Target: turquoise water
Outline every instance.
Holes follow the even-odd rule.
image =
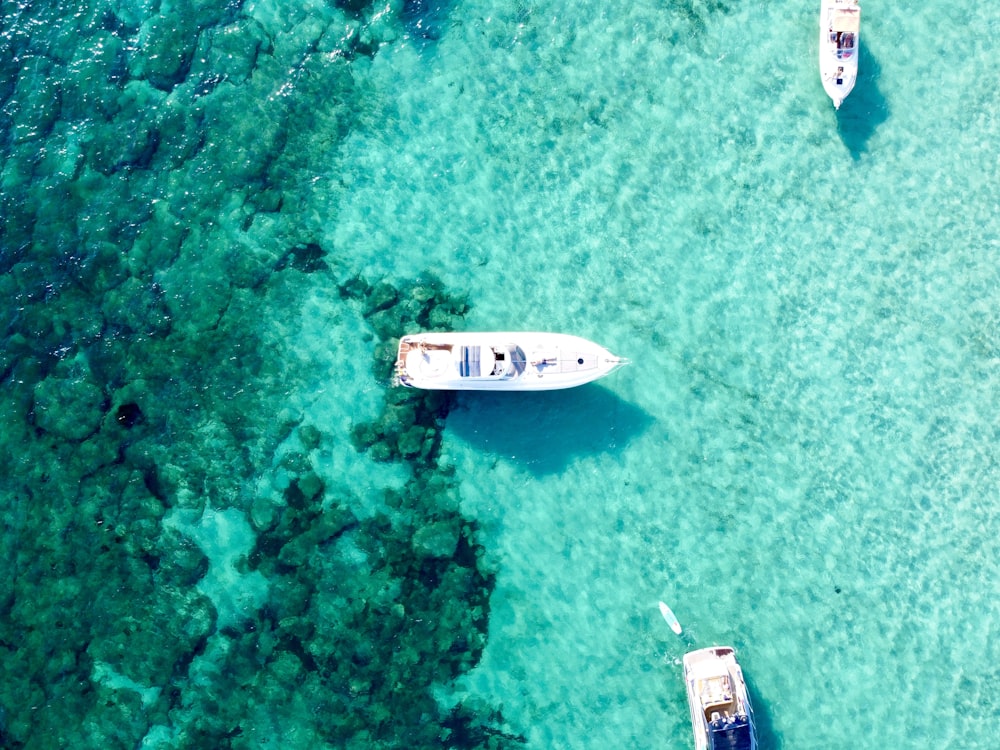
[[[3,507],[0,738],[7,747],[691,747],[679,659],[685,650],[721,642],[736,646],[751,686],[763,748],[989,748],[1000,708],[997,484],[1000,479],[1000,189],[997,185],[996,10],[970,2],[904,8],[865,5],[859,84],[837,113],[823,92],[816,65],[818,8],[718,3],[482,3],[92,3],[76,8],[4,6],[0,85],[3,323]],[[463,394],[439,400],[387,389],[393,335],[426,327],[559,330],[595,339],[634,363],[597,384],[547,395]],[[686,627],[677,639],[658,615],[662,598]]]

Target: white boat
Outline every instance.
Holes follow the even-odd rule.
[[[820,19],[819,65],[824,89],[833,101],[837,109],[855,86],[858,70],[859,33],[861,11],[857,0],[822,0]]]
[[[395,369],[395,382],[400,385],[424,389],[455,390],[528,391],[561,389],[581,385],[605,376],[627,362],[601,346],[580,337],[559,333],[499,332],[439,333],[406,334],[400,341]]]
[[[683,668],[695,741],[696,750],[756,750],[757,745],[752,710],[745,681],[733,648],[718,646],[688,652],[683,658]]]

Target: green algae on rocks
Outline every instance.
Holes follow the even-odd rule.
[[[459,515],[450,476],[435,465],[445,402],[398,403],[367,444],[372,457],[410,464],[415,476],[407,491],[379,490],[385,512],[359,517],[356,494],[314,471],[310,458],[331,440],[284,403],[316,374],[295,372],[281,331],[293,328],[302,299],[331,279],[336,258],[313,211],[315,154],[332,153],[367,111],[349,60],[371,56],[401,28],[392,14],[361,5],[345,11],[329,3],[181,4],[152,15],[128,6],[99,2],[82,10],[33,5],[4,7],[3,37],[17,64],[0,55],[1,133],[0,289],[9,303],[0,314],[0,435],[10,450],[0,451],[0,559],[6,583],[0,590],[0,745],[11,748],[207,747],[248,749],[273,740],[285,747],[496,747],[504,738],[487,711],[438,706],[432,690],[477,663],[485,638],[492,574],[481,566],[474,526]],[[399,291],[385,283],[366,288],[365,316],[378,336],[381,362],[401,321],[434,326],[465,309],[426,279]],[[191,530],[207,517],[219,519],[216,531],[252,534],[247,552],[214,550]],[[277,502],[256,490],[262,474],[290,477]],[[276,451],[292,435],[303,453],[276,462]],[[228,581],[232,600],[216,599]],[[259,586],[239,598],[247,580]]]

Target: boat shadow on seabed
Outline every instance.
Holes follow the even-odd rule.
[[[767,704],[753,682],[751,677],[744,673],[744,678],[746,682],[750,702],[753,708],[755,733],[757,738],[758,750],[781,750],[783,743],[781,737],[775,733],[771,713]]]
[[[458,437],[481,450],[515,462],[538,477],[561,472],[576,458],[603,453],[618,454],[635,437],[647,429],[654,419],[645,411],[599,384],[588,384],[581,387],[547,392],[501,393],[460,393],[448,419],[448,426]]]
[[[878,127],[889,118],[888,106],[884,97],[878,86],[881,70],[880,65],[868,46],[864,43],[863,38],[859,42],[859,69],[857,81],[853,90],[845,99],[836,113],[838,133],[854,160],[858,160],[867,150],[868,142]]]

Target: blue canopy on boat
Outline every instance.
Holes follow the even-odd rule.
[[[460,346],[459,351],[459,373],[461,378],[477,378],[490,376],[493,372],[496,361],[495,353],[491,347],[485,346]]]
[[[753,740],[752,729],[748,717],[744,715],[716,719],[708,724],[709,744],[710,750],[753,750]]]

